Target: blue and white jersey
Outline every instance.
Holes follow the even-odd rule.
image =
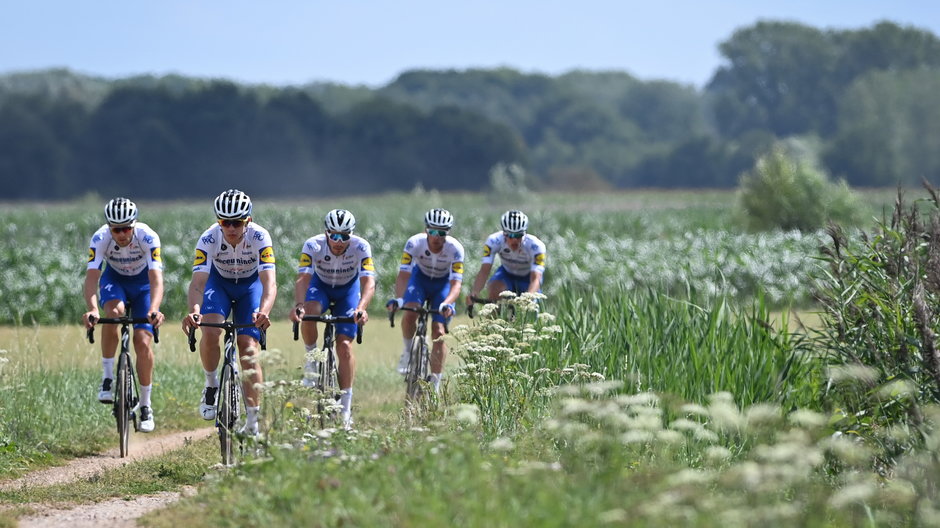
[[[482,264],[492,264],[496,256],[500,257],[502,267],[512,274],[519,276],[527,276],[533,271],[545,274],[546,250],[545,244],[532,234],[525,234],[521,240],[518,250],[514,251],[509,247],[503,232],[499,231],[490,235],[485,242],[482,259]]]
[[[432,253],[428,246],[428,235],[424,233],[418,233],[410,238],[406,242],[401,260],[400,270],[411,273],[416,265],[424,276],[435,279],[449,276],[449,280],[455,280],[462,281],[464,266],[464,249],[461,243],[454,238],[447,235],[443,247],[439,253]]]
[[[271,238],[267,230],[253,222],[249,222],[241,241],[235,246],[231,246],[224,238],[222,227],[216,224],[207,229],[200,237],[195,249],[193,272],[209,272],[212,268],[222,277],[228,279],[239,279],[252,277],[256,272],[275,269],[275,257]]]
[[[132,238],[128,246],[120,247],[114,240],[109,226],[105,224],[96,231],[91,240],[89,249],[87,269],[102,269],[104,262],[115,272],[123,276],[135,276],[147,269],[163,270],[160,239],[156,232],[144,223],[138,222],[134,225]]]
[[[321,234],[310,238],[304,243],[300,257],[298,268],[298,273],[314,274],[325,284],[333,287],[348,284],[356,278],[362,276],[376,276],[372,255],[371,245],[364,239],[353,234],[345,251],[340,255],[334,255],[330,249],[326,234]]]

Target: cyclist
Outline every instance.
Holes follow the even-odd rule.
[[[484,245],[481,267],[473,283],[470,296],[465,299],[469,306],[473,303],[472,297],[478,297],[490,274],[495,257],[499,255],[501,264],[489,282],[488,297],[492,302],[498,298],[500,292],[508,290],[517,293],[531,292],[535,293],[541,291],[542,280],[545,269],[546,249],[544,243],[533,235],[527,233],[529,222],[528,217],[520,210],[510,210],[503,214],[500,221],[501,229],[488,237]]]
[[[367,308],[375,292],[375,272],[370,244],[364,239],[353,234],[356,224],[354,215],[345,209],[333,209],[324,218],[325,233],[307,239],[302,248],[294,290],[295,306],[288,315],[292,321],[300,322],[304,314],[319,315],[329,308],[334,315],[355,317],[357,323],[336,324],[336,350],[339,364],[338,375],[344,428],[352,426],[351,407],[355,369],[352,341],[356,334],[356,324],[365,324],[368,320]],[[306,350],[308,354],[315,349],[318,336],[316,322],[307,321],[300,324]],[[318,367],[312,360],[305,364],[304,386],[313,386],[313,373],[318,372]]]
[[[262,382],[262,371],[258,355],[260,329],[267,329],[270,325],[269,315],[276,297],[275,258],[271,238],[267,230],[252,221],[252,202],[247,194],[231,188],[215,198],[214,209],[218,223],[208,228],[201,236],[196,244],[192,278],[188,291],[188,304],[191,312],[183,319],[182,326],[186,334],[201,321],[221,324],[234,308],[234,323],[239,324],[255,324],[253,328],[238,329],[237,342],[241,366],[246,375],[243,383],[247,409],[246,434],[257,434],[260,397],[256,385]],[[223,330],[216,328],[203,328],[199,348],[205,376],[205,386],[199,408],[200,413],[205,420],[215,420],[219,379],[216,371],[220,361],[220,338]]]
[[[86,328],[93,328],[95,319],[99,319],[99,302],[108,318],[121,317],[130,309],[138,318],[147,317],[152,323],[134,325],[133,337],[138,376],[140,381],[140,432],[153,432],[155,425],[151,402],[154,355],[152,347],[153,329],[162,325],[165,316],[159,311],[164,292],[160,240],[156,232],[146,224],[137,221],[139,212],[136,204],[127,198],[119,197],[109,200],[104,209],[106,223],[97,230],[91,239],[83,293],[87,307],[83,320]],[[101,403],[113,404],[113,365],[119,338],[117,325],[104,325],[101,331],[101,341],[103,376],[98,398]]]
[[[454,223],[453,215],[445,209],[435,208],[425,214],[425,231],[409,238],[405,245],[395,286],[396,298],[388,301],[387,309],[391,311],[406,306],[417,308],[427,300],[431,307],[442,313],[432,315],[432,334],[433,344],[430,363],[430,382],[438,392],[446,354],[446,346],[441,338],[444,333],[444,323],[456,313],[454,304],[460,293],[464,267],[464,249],[460,242],[448,234]],[[403,350],[397,369],[400,374],[406,374],[410,358],[410,353],[416,329],[417,313],[408,311],[403,315],[401,324],[403,339]]]

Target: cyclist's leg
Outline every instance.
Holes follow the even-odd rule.
[[[336,348],[339,364],[339,389],[344,390],[352,388],[355,372],[355,359],[353,355],[352,340],[356,335],[357,325],[352,323],[335,324],[336,334]],[[358,305],[360,298],[359,282],[357,278],[347,288],[334,290],[330,298],[333,304],[331,311],[334,316],[353,316],[355,309]]]
[[[215,420],[216,414],[217,393],[219,386],[218,368],[221,354],[220,345],[222,330],[217,328],[200,327],[201,335],[199,345],[200,358],[205,379],[204,389],[199,406],[200,413],[205,420]],[[201,307],[201,321],[209,323],[220,323],[224,321],[231,309],[231,301],[226,288],[227,281],[216,273],[210,272],[206,285]]]
[[[407,373],[410,356],[416,329],[417,314],[410,311],[405,311],[402,315],[401,322],[403,347],[397,368],[398,373],[404,375]],[[413,308],[418,308],[423,304],[426,298],[425,288],[426,286],[426,278],[416,266],[411,275],[403,297],[404,305]]]
[[[329,306],[329,298],[327,292],[326,287],[315,273],[311,280],[305,296],[305,301],[304,308],[306,315],[319,315],[323,313],[325,308]],[[312,321],[301,322],[301,332],[303,340],[308,351],[316,347],[318,336],[318,332],[317,323]]]
[[[444,342],[440,339],[444,334],[444,325],[446,320],[441,314],[434,314],[432,317],[432,341],[430,363],[429,369],[432,383],[437,391],[438,390],[447,352]],[[430,291],[430,300],[432,308],[438,307],[446,298],[450,292],[450,285],[449,280],[445,277],[437,287],[435,291]]]
[[[513,276],[507,272],[503,266],[500,266],[493,275],[489,282],[488,290],[488,294],[491,300],[497,300],[502,292],[507,290],[512,291],[514,285]]]
[[[150,406],[149,391],[151,384],[154,358],[152,345],[153,337],[153,327],[149,324],[134,324],[134,347],[136,354],[136,364],[138,376],[142,392],[141,405]],[[144,281],[137,280],[127,287],[128,301],[131,315],[136,318],[147,318],[151,299],[149,282],[146,269],[142,274]],[[147,391],[146,399],[143,395],[145,386]]]
[[[257,418],[257,412],[260,405],[260,395],[255,386],[263,382],[263,375],[260,360],[260,330],[256,327],[238,329],[237,343],[239,351],[239,356],[243,374],[243,388],[249,415],[248,420],[250,426],[254,424]],[[263,290],[260,280],[245,283],[234,300],[234,315],[233,320],[238,324],[252,324],[253,314],[258,311]]]

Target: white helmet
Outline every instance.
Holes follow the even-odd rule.
[[[250,198],[244,193],[236,189],[229,189],[221,194],[215,199],[214,208],[217,218],[222,219],[244,219],[251,215],[252,205]]]
[[[428,228],[434,228],[447,230],[451,229],[454,223],[453,215],[447,210],[439,208],[435,208],[428,211],[425,216],[425,223]]]
[[[523,233],[527,231],[528,225],[528,218],[522,211],[516,210],[510,210],[502,215],[500,222],[502,230],[507,233]]]
[[[118,197],[109,201],[104,208],[105,217],[109,225],[131,225],[138,219],[138,209],[135,203],[126,198]]]
[[[344,233],[350,233],[355,229],[356,223],[354,215],[346,209],[335,209],[327,213],[324,222],[325,228],[329,231]]]

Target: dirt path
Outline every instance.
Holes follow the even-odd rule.
[[[156,456],[181,448],[188,442],[207,437],[215,432],[215,428],[210,427],[191,431],[178,432],[162,436],[132,435],[129,456],[120,459],[118,447],[98,455],[74,460],[63,466],[37,471],[17,479],[0,482],[0,490],[7,490],[47,486],[75,481],[138,460]],[[19,519],[20,527],[70,526],[70,528],[112,526],[136,526],[135,519],[152,510],[157,509],[178,500],[182,493],[165,492],[149,496],[143,496],[130,501],[121,498],[113,499],[94,504],[80,505],[70,509],[60,509],[44,505],[29,504],[39,509],[39,513]]]

